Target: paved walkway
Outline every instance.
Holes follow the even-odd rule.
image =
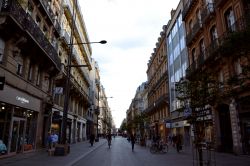
[[[0,166],[7,166],[5,165],[12,166],[18,166],[22,165],[29,166],[33,165],[38,166],[54,166],[58,165],[65,166],[70,166],[72,165],[80,159],[87,155],[96,149],[100,146],[105,145],[106,141],[107,140],[99,138],[99,142],[94,143],[93,147],[91,147],[89,142],[87,141],[82,142],[70,145],[70,152],[68,155],[64,156],[49,156],[45,149],[43,150],[38,151],[29,153],[21,154],[8,158],[0,159]]]
[[[34,152],[22,154],[19,154],[12,157],[0,159],[0,166],[36,166],[71,166],[82,158],[94,151],[99,147],[107,143],[106,139],[99,138],[99,142],[95,143],[93,147],[91,147],[88,141],[86,141],[70,145],[70,152],[68,155],[64,156],[49,156],[45,149]],[[215,165],[221,166],[228,165],[232,165],[249,166],[250,161],[250,157],[248,156],[243,156],[241,155],[239,156],[231,154],[214,152],[212,155],[212,161],[214,166]],[[184,148],[179,155],[178,153],[177,155],[176,149],[171,146],[170,145],[168,155],[172,154],[177,157],[177,161],[178,160],[180,154],[181,155],[187,156],[194,160],[193,156],[192,151],[190,148],[186,149]],[[144,148],[146,147],[142,147],[137,145],[137,148]],[[213,155],[215,158],[216,162],[214,161],[213,160]],[[204,162],[206,158],[205,159],[206,154],[204,154]]]

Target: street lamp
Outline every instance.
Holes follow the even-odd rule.
[[[70,85],[70,81],[71,73],[70,75],[71,67],[86,67],[89,65],[71,65],[71,61],[73,52],[73,45],[90,44],[96,43],[105,44],[108,42],[104,40],[102,40],[98,42],[92,42],[76,43],[70,42],[73,44],[68,44],[71,46],[70,51],[69,57],[68,60],[67,69],[66,78],[65,93],[65,97],[63,111],[62,131],[62,136],[61,143],[65,145],[67,144],[66,132],[67,130],[67,118],[69,103],[69,99]]]
[[[88,44],[98,43],[102,44],[106,44],[108,42],[106,40],[102,40],[98,42],[89,42],[77,43],[67,44],[71,46],[71,45],[75,45]]]

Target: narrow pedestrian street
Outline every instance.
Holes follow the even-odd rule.
[[[193,166],[193,156],[191,150],[185,149],[179,153],[170,145],[168,153],[164,154],[151,154],[148,147],[143,147],[137,144],[136,143],[134,152],[132,152],[131,145],[126,138],[121,137],[117,137],[112,140],[112,144],[109,150],[107,142],[105,139],[101,139],[91,147],[88,141],[83,142],[74,144],[71,145],[71,150],[69,154],[65,156],[49,156],[45,149],[40,151],[17,155],[12,157],[0,159],[0,166],[35,166],[58,166],[56,165],[65,166],[129,166]],[[220,153],[215,153],[215,161],[214,165],[221,166],[249,166],[250,161],[250,157],[244,156],[237,156],[232,154]]]
[[[126,139],[126,138],[119,137],[112,140],[112,145],[110,149],[108,148],[108,144],[106,143],[99,148],[94,152],[91,153],[83,158],[77,162],[74,166],[84,166],[82,165],[90,166],[94,165],[109,166],[151,166],[158,165],[156,166],[177,165],[192,165],[192,159],[188,154],[184,152],[180,154],[177,154],[177,152],[173,150],[175,149],[170,149],[169,153],[163,154],[151,154],[149,150],[149,148],[136,145],[134,151],[132,151],[131,145]]]
[[[119,137],[112,140],[112,145],[109,150],[107,142],[95,151],[86,156],[73,165],[76,166],[92,166],[96,165],[103,166],[158,166],[193,166],[193,159],[191,151],[186,149],[186,152],[184,149],[181,153],[177,153],[173,147],[169,147],[169,152],[164,154],[151,154],[148,147],[143,147],[136,144],[134,152],[132,152],[131,145],[125,138]],[[250,157],[244,157],[236,156],[229,154],[216,154],[217,159],[216,160],[216,165],[221,166],[237,166],[235,165],[244,166],[248,166],[250,162]]]

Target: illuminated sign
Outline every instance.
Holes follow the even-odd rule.
[[[16,96],[16,100],[21,102],[23,104],[28,104],[29,102],[29,100],[23,97]]]

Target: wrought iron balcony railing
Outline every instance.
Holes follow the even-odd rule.
[[[201,16],[201,20],[203,24],[204,24],[208,21],[215,16],[215,10],[214,3],[209,3],[202,9]]]
[[[158,108],[164,104],[168,104],[169,103],[169,99],[168,94],[165,94],[163,95],[157,99],[154,103],[154,104],[149,105],[149,107],[144,111],[147,113],[152,113],[156,110],[159,110],[156,108]]]
[[[197,20],[194,25],[190,32],[187,34],[186,39],[186,43],[187,45],[191,44],[191,43],[194,39],[198,33],[199,31],[200,33],[200,29],[201,31],[203,27],[201,21],[199,20]]]
[[[214,63],[216,61],[221,57],[224,55],[228,55],[230,52],[232,55],[232,51],[239,51],[240,47],[243,45],[248,43],[248,42],[243,40],[248,40],[249,36],[244,35],[248,33],[244,33],[247,29],[249,32],[250,25],[249,20],[250,22],[250,18],[244,17],[239,18],[234,24],[227,28],[227,32],[226,30],[219,38],[214,40],[207,46],[205,51],[203,55],[199,56],[201,58],[199,58],[187,68],[186,72],[187,76],[190,76],[202,66],[205,64],[207,64],[211,61]]]
[[[50,20],[54,26],[58,34],[60,34],[61,28],[59,23],[57,19],[57,17],[54,13],[50,5],[50,1],[49,3],[48,0],[40,0],[40,4],[41,3],[43,8],[49,17]]]
[[[59,58],[56,50],[48,40],[45,35],[41,30],[40,28],[33,19],[30,15],[31,14],[27,13],[17,1],[12,1],[12,2],[3,6],[2,7],[1,12],[4,14],[8,15],[18,23],[22,28],[26,30],[27,34],[36,42],[33,42],[38,44],[38,45],[48,57],[55,65],[58,70],[60,70],[61,64],[61,62]]]
[[[81,60],[79,56],[80,56],[75,48],[73,48],[72,52],[73,58],[77,64],[77,65],[81,65],[82,65],[82,64]],[[83,74],[85,78],[88,83],[89,84],[90,84],[90,80],[89,75],[84,67],[80,67],[80,66],[79,67],[82,72],[82,74]]]

